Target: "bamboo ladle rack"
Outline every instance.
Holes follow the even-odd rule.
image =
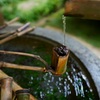
[[[0,25],[0,30],[6,27],[15,22],[19,20],[19,17],[17,17],[15,18],[10,21],[5,23],[1,26]]]

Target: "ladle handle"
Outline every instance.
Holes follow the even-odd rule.
[[[21,27],[17,29],[17,32],[20,32],[24,30],[30,26],[30,23],[29,22],[27,23]]]
[[[20,65],[4,62],[0,62],[0,67],[9,68],[17,69],[26,70],[36,71],[45,72],[45,67],[30,66]]]

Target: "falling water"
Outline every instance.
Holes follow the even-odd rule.
[[[64,38],[63,45],[65,45],[65,40],[66,28],[66,16],[62,15],[63,25]]]

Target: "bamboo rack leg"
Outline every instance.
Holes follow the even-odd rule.
[[[12,100],[12,83],[13,79],[10,77],[6,78],[3,78],[1,81],[1,100]]]
[[[17,84],[17,83],[13,81],[12,85],[12,89],[14,92],[18,90],[23,89],[22,87]],[[6,74],[1,70],[0,71],[0,79],[10,77]],[[30,100],[37,100],[34,96],[30,95]]]

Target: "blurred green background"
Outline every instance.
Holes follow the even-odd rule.
[[[66,0],[0,0],[0,4],[1,10],[5,19],[6,20],[10,20],[18,16],[19,18],[20,16],[20,21],[18,22],[25,23],[29,21],[30,21],[32,25],[37,25],[42,27],[46,27],[48,26],[58,30],[63,30],[62,16],[64,12],[64,2],[68,1]],[[66,22],[66,31],[67,33],[79,38],[88,43],[92,45],[98,49],[100,49],[100,28],[99,30],[100,25],[100,21],[96,20],[91,20],[81,19],[77,18],[67,17]],[[44,20],[44,22],[40,23]]]
[[[28,21],[36,21],[44,17],[45,16],[46,16],[56,11],[61,8],[63,4],[65,0],[61,0],[64,1],[62,2],[59,0],[1,0],[0,3],[1,8],[2,6],[2,10],[4,17],[8,20],[9,20],[17,16],[21,17],[20,18],[20,22],[23,22],[24,23]]]

